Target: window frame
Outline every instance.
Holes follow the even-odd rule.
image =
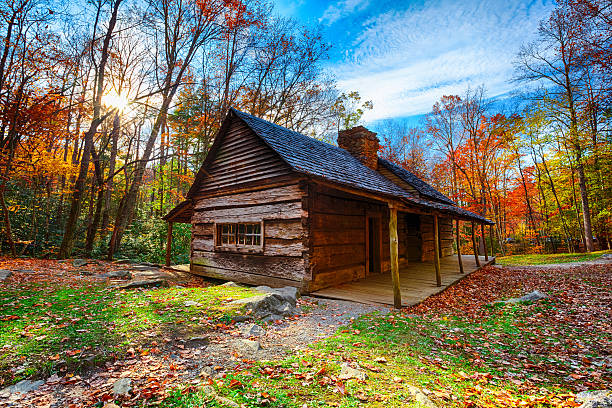
[[[224,252],[249,253],[263,253],[264,247],[264,222],[263,221],[219,221],[214,223],[213,238],[215,251]],[[259,244],[243,244],[239,243],[240,239],[240,226],[244,226],[244,232],[243,236],[245,241],[248,239],[245,237],[254,237],[258,234],[251,233],[247,233],[249,225],[259,225]],[[223,236],[228,234],[224,234],[222,230],[224,226],[232,226],[234,239],[232,243],[222,243]]]

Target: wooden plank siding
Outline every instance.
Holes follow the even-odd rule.
[[[421,261],[426,262],[434,260],[434,247],[433,216],[425,215],[421,215],[420,218],[422,245]],[[452,218],[439,218],[440,248],[440,256],[445,257],[453,254],[453,235]]]
[[[223,139],[219,148],[207,169],[206,176],[200,185],[198,193],[202,195],[217,190],[259,181],[269,181],[275,178],[291,175],[292,171],[289,166],[256,135],[239,118],[234,118],[226,132],[222,135]]]

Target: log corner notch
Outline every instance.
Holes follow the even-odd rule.
[[[171,265],[171,260],[172,242],[173,222],[167,222],[167,232],[166,251],[165,262],[165,266],[168,267]]]
[[[389,226],[390,248],[390,266],[392,278],[394,299],[394,307],[397,309],[401,309],[402,305],[399,272],[399,253],[398,242],[397,219],[397,208],[393,204],[389,203]]]

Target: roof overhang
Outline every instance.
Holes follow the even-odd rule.
[[[168,222],[172,223],[176,222],[181,223],[191,223],[191,220],[194,210],[193,202],[190,200],[185,200],[179,204],[165,215],[161,218]]]

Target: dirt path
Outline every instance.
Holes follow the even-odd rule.
[[[190,340],[155,339],[153,344],[159,344],[159,351],[148,353],[140,353],[135,349],[132,358],[117,361],[75,376],[51,376],[37,389],[19,398],[14,394],[8,400],[0,400],[0,407],[32,407],[51,408],[78,407],[93,404],[99,400],[113,400],[113,387],[119,379],[130,388],[129,394],[117,397],[123,407],[132,406],[153,394],[164,396],[166,391],[176,386],[186,386],[190,384],[199,384],[207,377],[214,378],[247,366],[255,361],[278,360],[315,342],[330,336],[340,327],[349,323],[353,319],[367,313],[387,313],[390,309],[380,306],[372,306],[343,301],[306,297],[298,300],[300,314],[265,325],[254,326],[251,322],[240,323],[222,327],[213,332],[194,337]]]

